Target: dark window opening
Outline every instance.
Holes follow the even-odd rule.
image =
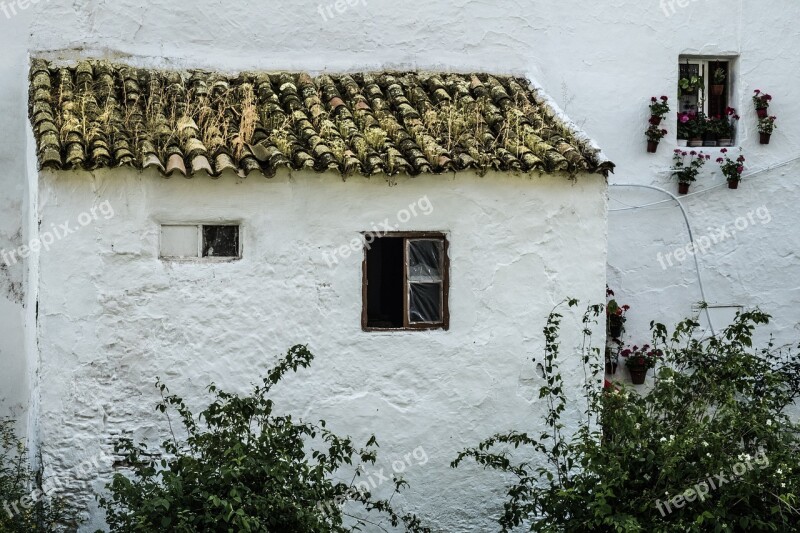
[[[404,327],[403,314],[403,289],[404,285],[403,274],[403,250],[404,238],[380,238],[375,240],[367,251],[367,293],[368,327],[375,328],[400,328]]]
[[[374,239],[365,249],[362,326],[365,330],[376,329],[445,329],[449,328],[447,243],[443,234],[437,233],[414,232],[410,233],[397,233]]]
[[[202,225],[203,246],[202,257],[221,257],[230,258],[239,257],[239,226],[231,225],[214,226],[208,225]]]

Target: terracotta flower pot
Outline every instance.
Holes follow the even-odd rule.
[[[740,180],[729,180],[727,181],[728,185],[728,188],[731,189],[738,189],[738,185]]]
[[[678,186],[678,190],[680,195],[684,195],[688,193],[689,191],[690,183],[686,182],[679,182]]]
[[[653,115],[650,119],[650,124],[657,126],[661,124],[662,120],[662,117],[657,116]]]
[[[712,94],[716,96],[721,96],[724,92],[724,84],[712,84],[711,88],[712,90]]]
[[[770,143],[771,134],[765,133],[760,133],[760,144],[765,145],[771,144]]]
[[[645,383],[646,377],[649,369],[643,368],[630,368],[629,366],[629,370],[631,377],[632,383],[635,385],[641,385]]]
[[[660,142],[654,141],[648,141],[647,146],[647,152],[650,153],[656,153],[659,143]]]
[[[768,115],[768,108],[758,108],[757,110],[756,108],[758,118],[766,118]]]

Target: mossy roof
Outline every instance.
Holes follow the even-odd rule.
[[[605,175],[614,168],[584,136],[567,124],[525,79],[481,74],[390,72],[312,76],[302,73],[244,73],[233,76],[204,71],[167,71],[139,68],[100,61],[82,61],[69,67],[34,58],[30,74],[29,114],[37,143],[38,160],[42,168],[90,170],[109,167],[156,168],[165,175],[220,175],[228,169],[243,177],[257,170],[271,178],[280,167],[362,175],[437,174],[471,170],[485,172],[599,173]]]

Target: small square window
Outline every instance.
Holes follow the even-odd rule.
[[[737,123],[732,104],[734,73],[734,57],[691,57],[680,57],[678,68],[678,106],[677,138],[689,140],[691,146],[729,146],[735,140]]]
[[[362,326],[364,330],[445,329],[449,328],[447,242],[444,235],[436,233],[389,233],[365,245]]]
[[[189,259],[210,258],[231,259],[240,258],[240,229],[238,225],[229,224],[223,225],[161,225],[160,257],[168,259]]]

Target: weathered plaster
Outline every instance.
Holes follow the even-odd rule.
[[[674,126],[654,157],[645,153],[646,103],[650,95],[675,95],[677,57],[682,53],[738,54],[735,106],[742,112],[741,141],[750,169],[763,169],[796,157],[800,143],[797,24],[800,6],[792,0],[770,2],[709,0],[695,1],[666,16],[658,2],[621,1],[606,3],[569,0],[558,3],[519,0],[409,1],[368,0],[325,22],[317,10],[321,2],[299,1],[264,4],[240,0],[183,2],[156,0],[145,4],[131,0],[42,1],[10,21],[0,16],[0,69],[0,114],[4,119],[0,145],[0,209],[0,246],[9,246],[31,197],[25,194],[22,154],[25,127],[25,52],[73,49],[72,56],[137,56],[149,64],[208,67],[232,71],[247,68],[332,71],[415,67],[525,74],[541,83],[578,124],[596,140],[618,167],[610,182],[652,184],[675,190],[667,172],[674,140]],[[754,226],[699,258],[709,300],[717,304],[761,305],[774,315],[779,343],[797,339],[800,301],[798,247],[797,164],[791,164],[743,182],[738,191],[717,188],[685,200],[695,232],[728,223],[762,205],[768,207],[774,222]],[[680,212],[663,204],[645,211],[609,213],[609,280],[621,299],[632,305],[629,326],[632,341],[643,338],[651,318],[672,323],[689,313],[699,294],[692,263],[662,271],[656,256],[686,243]],[[20,305],[0,296],[0,354],[4,363],[0,391],[22,407],[28,395],[25,377],[31,367],[23,356],[23,312]],[[775,95],[773,108],[780,125],[769,147],[758,146],[750,94],[758,87]],[[661,200],[660,194],[615,188],[611,190],[611,209]],[[51,278],[38,285],[50,298],[68,298],[59,282]],[[50,425],[61,405],[57,395],[50,395],[45,420]],[[698,190],[721,183],[721,177],[709,174],[692,188]],[[282,349],[288,338],[276,338],[265,353],[272,355]],[[452,513],[464,522],[473,508],[472,503]],[[120,327],[117,334],[132,347],[137,339]],[[547,271],[560,288],[568,287],[557,270]],[[64,341],[42,337],[46,353],[56,353],[48,345]],[[454,493],[472,485],[465,479],[452,484]],[[33,298],[19,274],[13,274],[28,298]],[[329,289],[320,286],[318,299],[332,298]],[[86,426],[87,435],[98,429],[93,418]],[[139,288],[138,298],[159,298]],[[142,245],[127,244],[133,255]],[[146,381],[139,390],[150,391]],[[91,261],[108,261],[106,255]]]
[[[403,178],[392,188],[381,178],[348,180],[306,173],[268,179],[163,179],[154,172],[106,171],[94,173],[44,173],[40,183],[42,228],[67,221],[108,201],[116,216],[99,220],[54,245],[42,261],[40,307],[41,389],[41,439],[46,473],[59,473],[103,447],[110,435],[128,430],[159,442],[165,435],[164,421],[154,411],[156,375],[197,406],[202,388],[211,382],[240,391],[256,380],[282,351],[297,343],[309,343],[317,358],[313,365],[279,388],[279,407],[313,419],[324,418],[337,431],[364,441],[374,431],[386,462],[422,446],[431,460],[406,472],[413,487],[403,501],[431,523],[448,531],[489,530],[490,516],[498,512],[500,499],[488,497],[477,468],[454,472],[448,466],[460,449],[498,431],[541,420],[543,405],[537,394],[541,382],[530,359],[542,353],[541,328],[549,311],[567,292],[587,303],[602,298],[605,273],[605,182],[601,176],[583,175],[573,185],[562,176],[534,177],[501,175]],[[386,219],[395,224],[399,212],[426,196],[434,209],[401,225],[401,230],[443,230],[450,236],[450,331],[370,333],[361,331],[361,252],[330,267],[324,255]],[[209,264],[164,262],[158,258],[159,222],[241,220],[244,256],[239,262]],[[564,371],[576,409],[567,418],[579,417],[579,387],[584,375],[573,348],[579,344],[579,319],[571,312],[565,322]]]

